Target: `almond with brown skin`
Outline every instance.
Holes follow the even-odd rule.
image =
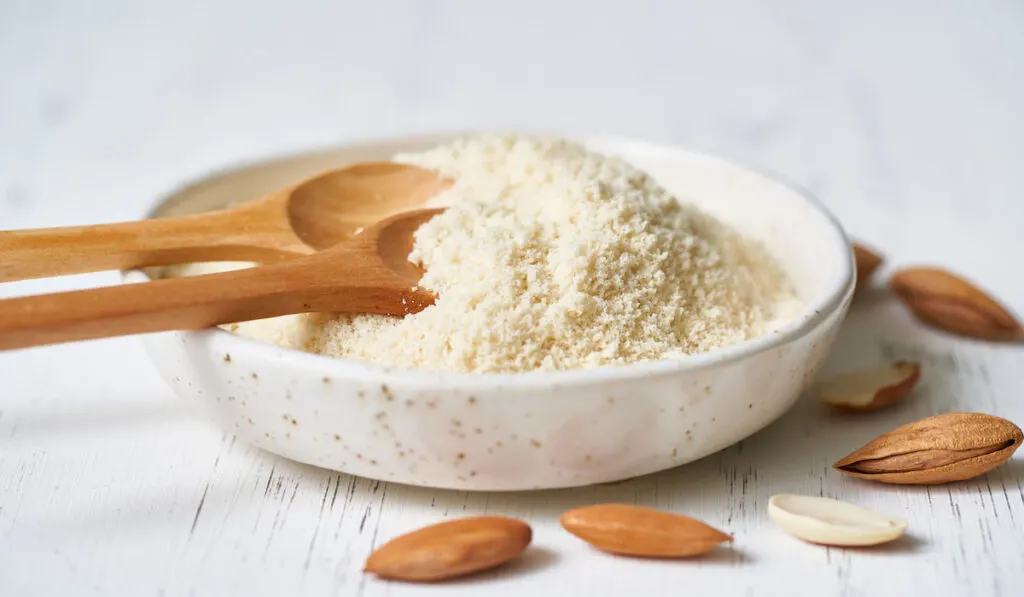
[[[900,361],[891,365],[877,369],[857,371],[841,374],[817,384],[816,389],[822,402],[836,409],[851,412],[872,412],[888,406],[899,400],[914,388],[920,376],[920,366],[916,363]]]
[[[969,479],[982,475],[1009,459],[1024,441],[1021,429],[1005,419],[980,413],[949,413],[926,418],[897,428],[875,439],[833,465],[838,470],[854,477],[895,484],[938,484]]]
[[[854,242],[852,248],[854,253],[856,268],[856,285],[857,289],[863,288],[868,282],[870,278],[875,271],[882,263],[883,259],[880,255],[858,243]]]
[[[1009,311],[987,294],[969,282],[947,271],[937,268],[918,267],[902,269],[894,274],[890,281],[890,288],[923,323],[954,333],[984,340],[1024,340],[1024,328]]]
[[[693,556],[706,553],[721,543],[733,540],[730,536],[697,520],[681,515],[643,507],[621,504],[601,504],[574,509],[564,513],[561,518],[561,524],[567,531],[603,551],[621,555],[648,557],[675,558]]]
[[[532,529],[526,522],[511,518],[492,516],[463,518],[431,525],[398,537],[378,548],[366,561],[363,572],[372,572],[380,578],[418,582],[434,582],[458,577],[498,566],[515,558],[526,549],[532,539]]]

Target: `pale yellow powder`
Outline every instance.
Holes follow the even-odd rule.
[[[394,160],[433,169],[455,180],[454,186],[434,199],[433,204],[450,207],[419,230],[411,259],[422,263],[428,272],[420,283],[438,294],[437,304],[406,318],[315,314],[231,326],[240,333],[331,356],[411,369],[464,372],[504,372],[585,368],[667,358],[677,358],[740,342],[767,331],[792,309],[793,295],[784,274],[760,246],[742,238],[705,213],[678,201],[648,176],[619,159],[591,153],[574,143],[523,137],[470,138],[420,154],[398,155]]]

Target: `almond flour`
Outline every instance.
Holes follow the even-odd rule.
[[[696,207],[680,202],[652,178],[618,158],[600,155],[568,141],[512,136],[464,139],[423,153],[396,155],[394,160],[432,169],[456,181],[451,188],[434,198],[431,204],[449,209],[419,229],[411,259],[427,268],[421,284],[439,295],[436,304],[405,319],[371,315],[308,314],[228,326],[241,335],[315,353],[383,365],[422,370],[462,372],[512,372],[577,369],[661,359],[678,359],[743,341],[766,332],[792,316],[798,305],[786,276],[760,244],[744,238]]]

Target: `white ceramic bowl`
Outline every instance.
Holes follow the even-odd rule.
[[[199,400],[217,424],[246,441],[290,459],[359,476],[424,486],[470,490],[517,490],[566,487],[621,480],[684,464],[722,449],[763,428],[791,407],[826,357],[851,300],[855,275],[849,244],[840,226],[821,206],[791,186],[720,159],[676,148],[614,138],[573,137],[594,150],[620,155],[650,173],[675,194],[697,204],[743,232],[764,242],[792,278],[807,310],[777,331],[744,343],[685,359],[582,371],[499,374],[431,373],[392,369],[303,353],[249,340],[218,329],[146,336],[146,347],[160,372],[180,396]],[[451,139],[453,134],[365,142],[250,165],[216,174],[169,197],[154,213],[161,216],[207,210],[255,198],[308,175],[352,161],[386,159],[398,151],[422,150]],[[126,272],[127,283],[147,280],[145,272]]]

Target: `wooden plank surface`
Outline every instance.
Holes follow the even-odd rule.
[[[890,263],[940,263],[970,276],[1013,307],[1024,311],[1024,278],[1016,261],[1024,251],[1023,79],[1019,76],[1024,8],[1012,2],[983,1],[938,9],[932,2],[863,2],[854,7],[794,0],[664,3],[642,8],[623,2],[497,3],[388,1],[380,3],[166,2],[15,0],[0,3],[0,228],[77,224],[139,217],[160,195],[202,173],[242,160],[367,135],[459,128],[523,126],[618,133],[693,145],[780,173],[815,192],[855,235],[884,250]],[[923,362],[920,388],[899,407],[867,417],[838,417],[806,398],[778,423],[738,445],[688,466],[616,485],[531,493],[463,493],[390,485],[298,465],[257,451],[210,427],[162,383],[134,338],[0,354],[0,595],[333,595],[522,594],[867,595],[1012,595],[1024,580],[1024,462],[1021,456],[983,478],[953,486],[910,488],[877,486],[838,476],[829,464],[883,431],[926,415],[955,410],[982,411],[1024,423],[1024,348],[959,340],[920,327],[883,291],[857,301],[827,368],[835,372],[904,357]],[[372,548],[398,533],[447,517],[480,513],[520,516],[535,524],[535,547],[514,567],[447,587],[401,586],[364,577],[360,567]],[[564,509],[597,501],[623,501],[684,512],[737,535],[733,547],[684,564],[618,559],[596,553],[557,527]],[[838,550],[805,545],[783,534],[766,518],[767,498],[778,491],[834,496],[903,516],[911,523],[908,539],[878,550]],[[0,286],[0,297],[116,282],[110,273]]]

